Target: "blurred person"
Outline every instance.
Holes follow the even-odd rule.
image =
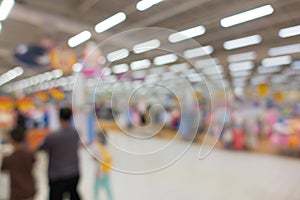
[[[279,112],[275,106],[272,100],[268,99],[266,102],[266,109],[264,114],[265,132],[269,137],[273,135],[273,125],[278,122],[279,118]]]
[[[55,132],[48,135],[45,139],[43,143],[40,147],[40,150],[44,150],[48,153],[49,157],[48,175],[50,188],[49,197],[50,200],[62,200],[65,194],[69,194],[71,200],[79,200],[80,197],[77,191],[77,187],[79,180],[79,160],[78,155],[79,141],[79,137],[75,129],[71,126],[72,110],[69,108],[65,107],[60,109],[59,114],[61,128]]]
[[[33,200],[34,196],[36,192],[35,186],[35,182],[32,173],[34,162],[34,154],[28,151],[24,144],[25,134],[25,127],[18,126],[11,131],[8,137],[9,142],[14,146],[14,152],[10,156],[4,157],[2,164],[1,171],[9,173],[10,179],[10,200]]]
[[[113,200],[113,197],[111,187],[110,174],[112,162],[111,154],[110,153],[105,146],[106,144],[106,140],[103,140],[103,133],[107,133],[103,130],[98,133],[94,144],[94,152],[96,162],[96,170],[94,188],[94,200],[98,200],[99,198],[99,190],[104,189],[106,193],[108,200]],[[98,161],[97,158],[101,158]]]

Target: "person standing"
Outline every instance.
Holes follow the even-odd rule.
[[[100,134],[97,134],[96,140],[94,142],[94,150],[93,148],[94,153],[97,157],[93,158],[96,160],[96,170],[94,188],[94,200],[98,200],[99,198],[99,192],[102,188],[106,193],[107,197],[108,200],[113,200],[113,196],[111,187],[111,183],[110,172],[112,168],[112,157],[110,153],[106,147],[105,148],[106,143],[104,142],[103,137],[100,130]],[[101,132],[105,132],[104,130]]]
[[[72,110],[66,107],[60,109],[59,114],[61,128],[55,132],[48,135],[45,139],[43,143],[40,147],[40,150],[44,150],[48,153],[49,157],[49,162],[48,171],[50,191],[49,192],[49,200],[62,200],[66,194],[70,196],[70,200],[80,200],[80,197],[77,191],[77,187],[79,180],[79,160],[78,155],[79,141],[79,137],[75,129],[71,126]]]
[[[33,153],[29,152],[26,148],[24,144],[25,134],[25,128],[21,126],[17,127],[11,131],[8,137],[9,142],[14,146],[14,152],[10,156],[4,157],[3,162],[1,167],[1,171],[9,173],[10,179],[10,200],[32,200],[36,192],[35,185],[35,181],[32,174],[32,171],[34,163],[34,157]]]

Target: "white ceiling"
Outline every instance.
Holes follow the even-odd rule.
[[[300,24],[300,0],[294,0],[192,0],[166,0],[156,5],[145,11],[141,12],[136,9],[137,0],[54,0],[50,1],[42,0],[19,0],[15,5],[7,20],[2,23],[2,31],[0,34],[0,72],[3,73],[12,68],[17,64],[11,56],[14,48],[21,43],[38,43],[40,38],[45,35],[51,35],[64,44],[70,37],[84,30],[88,30],[92,32],[94,41],[101,42],[113,35],[121,32],[135,28],[150,27],[158,27],[171,29],[177,31],[200,25],[205,26],[206,31],[205,35],[193,38],[203,46],[210,45],[214,46],[214,51],[211,57],[219,59],[220,63],[224,68],[225,73],[228,80],[232,79],[228,70],[227,56],[234,54],[251,51],[256,51],[257,57],[254,61],[256,66],[260,66],[263,58],[269,57],[268,52],[269,48],[285,45],[300,43],[300,35],[283,39],[278,36],[279,29]],[[166,38],[162,38],[160,33],[151,32],[152,35],[129,34],[113,41],[103,49],[104,54],[134,44],[144,41],[148,38],[161,38],[161,42],[172,48],[182,52],[190,47],[184,41],[176,44],[170,44]],[[224,28],[220,26],[220,20],[225,17],[240,13],[267,4],[271,4],[274,9],[274,13],[268,16],[228,28]],[[262,41],[260,44],[228,51],[223,48],[223,44],[225,41],[247,36],[253,35],[258,34],[262,36]],[[125,12],[127,16],[126,21],[101,34],[97,34],[94,30],[95,24],[111,16],[120,11]],[[162,53],[161,51],[152,51],[141,55],[131,53],[129,57],[115,63],[129,63],[133,61],[147,58],[152,59]],[[25,73],[23,77],[38,73],[38,70],[25,69]],[[300,53],[291,54],[293,61],[300,60]],[[80,54],[83,44],[75,48],[77,53]],[[250,77],[256,75],[256,69],[253,69]],[[194,58],[195,62],[202,58]],[[289,67],[287,64],[282,70]],[[275,73],[283,73],[281,71]]]

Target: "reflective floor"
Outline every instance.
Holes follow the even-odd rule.
[[[215,149],[205,160],[199,160],[197,157],[199,150],[199,145],[192,145],[191,147],[182,158],[169,167],[154,173],[139,175],[128,174],[112,171],[112,184],[115,200],[161,200],[165,199],[180,200],[197,200],[201,199],[208,200],[252,200],[256,199],[271,200],[300,200],[300,192],[299,188],[300,182],[300,160],[267,155],[260,155],[243,152],[234,152]],[[83,199],[89,200],[93,199],[93,182],[95,162],[83,148],[80,153],[82,176],[80,184],[80,191]],[[46,168],[46,156],[40,153],[38,156],[38,165],[35,171],[39,181],[40,188],[37,197],[38,200],[46,199],[47,193]],[[110,146],[111,151],[114,159],[114,163],[124,163],[133,169],[137,165],[141,164],[138,159],[132,162]],[[111,138],[114,143],[125,144],[132,146],[133,143],[131,138],[120,134],[112,134]],[[163,145],[168,141],[157,139],[153,139],[149,144],[158,145]],[[184,146],[186,146],[186,142],[177,141],[173,143],[174,147],[180,149]],[[142,151],[146,145],[136,143],[133,148],[139,147]],[[163,160],[166,156],[163,151],[156,162],[162,162],[159,158]],[[105,194],[101,192],[101,199],[106,200]],[[143,163],[146,165],[151,165],[154,163]],[[140,162],[145,162],[141,158]]]

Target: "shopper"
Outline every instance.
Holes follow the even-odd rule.
[[[98,134],[94,143],[94,154],[96,162],[96,174],[94,186],[94,200],[98,200],[99,196],[99,190],[104,189],[106,193],[108,200],[113,200],[113,197],[111,187],[110,174],[112,162],[111,154],[110,153],[105,146],[106,144],[107,143],[103,143],[102,135]]]
[[[10,200],[33,200],[36,191],[35,188],[35,182],[32,174],[32,170],[34,162],[34,155],[28,151],[25,147],[24,143],[25,135],[25,127],[21,126],[17,126],[16,128],[11,131],[8,137],[9,142],[14,146],[14,152],[10,156],[4,157],[1,169],[1,171],[9,173],[10,177],[10,183],[11,187],[10,192]]]
[[[50,200],[62,200],[66,194],[70,196],[70,200],[78,200],[80,199],[79,195],[77,191],[77,187],[79,180],[79,160],[78,156],[79,138],[75,129],[71,126],[72,110],[69,108],[61,108],[59,112],[60,122],[61,126],[59,130],[47,136],[44,142],[40,148],[41,150],[45,150],[49,155],[49,164],[48,171],[50,191]]]

